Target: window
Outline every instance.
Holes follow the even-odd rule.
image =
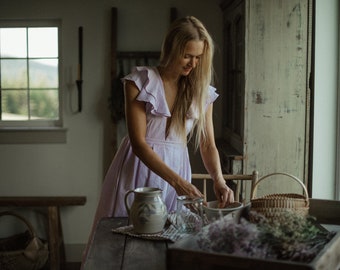
[[[62,127],[61,111],[60,78],[59,74],[60,66],[59,41],[59,32],[60,30],[59,21],[38,21],[30,22],[0,21],[0,133],[2,128],[31,128],[46,128]]]

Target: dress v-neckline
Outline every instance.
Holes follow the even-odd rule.
[[[166,98],[165,84],[164,83],[161,75],[160,72],[159,68],[156,65],[155,69],[156,69],[159,80],[160,83],[162,87],[161,86],[163,93],[163,98],[165,103],[167,107],[168,112],[171,118],[172,114],[173,111],[174,107],[174,106],[176,102],[177,97],[177,93],[172,107],[170,110],[170,108]]]

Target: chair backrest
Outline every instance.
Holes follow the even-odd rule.
[[[234,190],[235,200],[239,201],[245,204],[246,203],[250,202],[251,196],[251,190],[253,190],[254,185],[258,178],[258,172],[254,170],[252,174],[234,174],[236,175],[228,174],[223,174],[224,179],[225,179],[228,186]],[[196,173],[192,173],[192,180],[203,180],[203,192],[205,201],[207,201],[207,181],[212,179],[210,175],[208,174]],[[245,181],[249,184],[245,184],[244,182]]]

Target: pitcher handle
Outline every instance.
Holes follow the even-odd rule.
[[[126,192],[124,200],[125,204],[126,212],[127,210],[128,215],[130,215],[130,205],[128,204],[128,200],[127,200],[129,195],[133,192],[135,191],[132,190],[130,190]]]

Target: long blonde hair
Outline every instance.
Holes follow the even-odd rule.
[[[201,141],[206,139],[205,111],[207,103],[209,85],[212,83],[213,75],[213,68],[212,64],[214,49],[214,45],[211,37],[202,22],[192,16],[187,16],[176,20],[170,27],[163,43],[160,60],[160,67],[167,67],[183,56],[186,44],[190,41],[204,41],[204,50],[197,66],[192,70],[188,76],[182,76],[179,81],[178,85],[179,89],[173,110],[172,118],[166,132],[168,135],[170,126],[174,128],[176,132],[180,134],[182,138],[186,139],[185,121],[189,109],[193,102],[195,103],[195,108],[198,114],[198,119],[194,122],[194,126],[189,135],[189,140],[193,135],[195,129],[195,147],[197,149]]]

